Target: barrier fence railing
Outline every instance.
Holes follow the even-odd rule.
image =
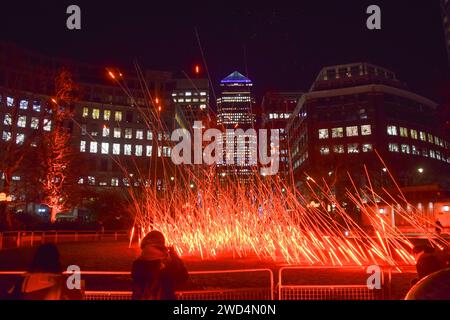
[[[0,232],[0,250],[10,248],[16,248],[32,246],[50,242],[55,243],[85,241],[106,241],[129,240],[129,231],[86,231],[82,230],[78,231],[67,231],[47,230],[45,231],[14,231]]]
[[[177,291],[177,299],[184,300],[315,300],[374,300],[389,299],[392,273],[391,268],[381,269],[380,278],[380,287],[371,289],[366,282],[371,275],[365,267],[327,267],[306,266],[302,267],[283,267],[278,270],[278,285],[274,284],[274,272],[270,269],[244,269],[201,271],[189,271],[191,281],[196,282],[203,276],[212,276],[205,279],[210,284],[202,289],[197,289]],[[121,290],[117,291],[109,290],[84,290],[84,300],[124,300],[131,299],[131,291]],[[130,272],[112,271],[81,271],[80,274],[85,284],[86,282],[83,276],[113,276],[126,277],[127,282],[131,281]],[[230,278],[225,277],[238,274],[242,274],[238,281],[239,286],[234,288],[211,287],[210,281],[220,279],[221,284],[230,282]],[[16,276],[26,273],[23,271],[0,271],[0,276]],[[263,279],[257,279],[257,273],[264,275]],[[253,286],[248,285],[253,281]]]
[[[251,274],[245,278],[254,278],[257,273],[264,275],[263,287],[258,283],[258,287],[250,287],[244,288],[240,286],[237,288],[213,288],[177,291],[176,294],[178,300],[274,300],[274,277],[272,269],[234,269],[230,270],[196,271],[189,272],[190,279],[193,280],[202,276],[227,276],[241,274],[247,275]],[[84,290],[84,300],[130,300],[132,295],[131,291],[90,290]],[[84,276],[124,276],[131,277],[131,272],[111,271],[82,271],[79,273],[82,279]],[[0,276],[19,276],[25,273],[25,271],[0,271]],[[65,272],[65,274],[74,274],[70,273]],[[221,282],[228,279],[224,278]],[[81,280],[85,283],[85,280]]]
[[[372,273],[367,266],[333,266],[329,267],[305,266],[300,267],[283,267],[279,269],[278,276],[278,300],[372,300],[389,299],[391,291],[391,284],[392,272],[391,268],[381,269],[379,274]],[[370,276],[379,277],[379,287],[375,286],[373,287],[368,285]],[[314,278],[308,277],[307,274],[315,274]],[[301,283],[304,279],[308,279],[309,283]],[[290,278],[288,273],[291,273]]]

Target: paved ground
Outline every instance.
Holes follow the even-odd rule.
[[[126,242],[80,242],[76,243],[58,244],[64,265],[79,265],[82,270],[115,271],[129,271],[133,261],[139,254],[139,248],[129,248]],[[262,287],[268,285],[268,276],[264,273],[257,274],[242,274],[198,275],[192,276],[189,282],[184,289],[209,289],[247,287]],[[361,271],[316,271],[287,272],[285,278],[288,283],[311,284],[350,284],[365,284],[368,275]],[[270,262],[261,261],[256,258],[236,259],[231,257],[218,260],[203,261],[193,258],[184,258],[188,271],[222,270],[235,269],[270,268],[274,271],[276,284],[278,280],[277,277],[280,266]],[[20,249],[7,249],[0,251],[0,270],[25,270],[30,262],[36,248],[22,248]],[[128,276],[86,276],[86,290],[130,290],[130,280]],[[402,299],[408,290],[410,282],[415,276],[413,272],[394,273],[392,280],[392,299]],[[15,278],[0,276],[0,290],[7,288],[13,282]]]

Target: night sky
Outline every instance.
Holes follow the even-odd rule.
[[[2,0],[0,4],[0,41],[8,41],[52,55],[73,58],[77,60],[104,65],[128,66],[136,58],[143,67],[161,70],[190,72],[196,63],[203,63],[196,35],[197,30],[212,79],[215,83],[236,69],[247,75],[254,81],[258,96],[268,90],[295,90],[308,89],[322,66],[360,61],[367,61],[390,68],[415,91],[437,100],[450,90],[448,78],[448,65],[439,4],[437,0],[409,1],[403,0],[373,1],[308,1],[298,0],[289,4],[279,1],[271,1],[270,7],[263,2],[229,1],[192,2],[186,1],[44,1]],[[382,31],[369,31],[366,27],[366,7],[371,4],[379,4],[382,9]],[[82,10],[82,31],[70,31],[66,29],[66,7],[71,4],[78,4]]]

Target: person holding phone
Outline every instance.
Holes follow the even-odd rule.
[[[188,280],[188,273],[182,261],[175,251],[174,247],[166,247],[164,235],[160,232],[155,230],[147,234],[143,239],[141,243],[141,256],[133,262],[132,271],[133,290],[132,299],[137,300],[176,300],[175,289]]]

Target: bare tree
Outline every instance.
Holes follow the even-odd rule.
[[[44,177],[42,181],[44,196],[43,203],[47,205],[50,209],[50,219],[52,223],[56,221],[57,214],[67,209],[67,205],[68,201],[66,185],[66,179],[69,173],[72,160],[75,153],[72,148],[70,130],[65,124],[71,121],[73,113],[73,103],[75,102],[78,88],[73,80],[70,72],[66,69],[62,69],[56,78],[55,85],[56,93],[51,105],[51,123],[52,129],[43,136],[43,163],[45,171]]]

